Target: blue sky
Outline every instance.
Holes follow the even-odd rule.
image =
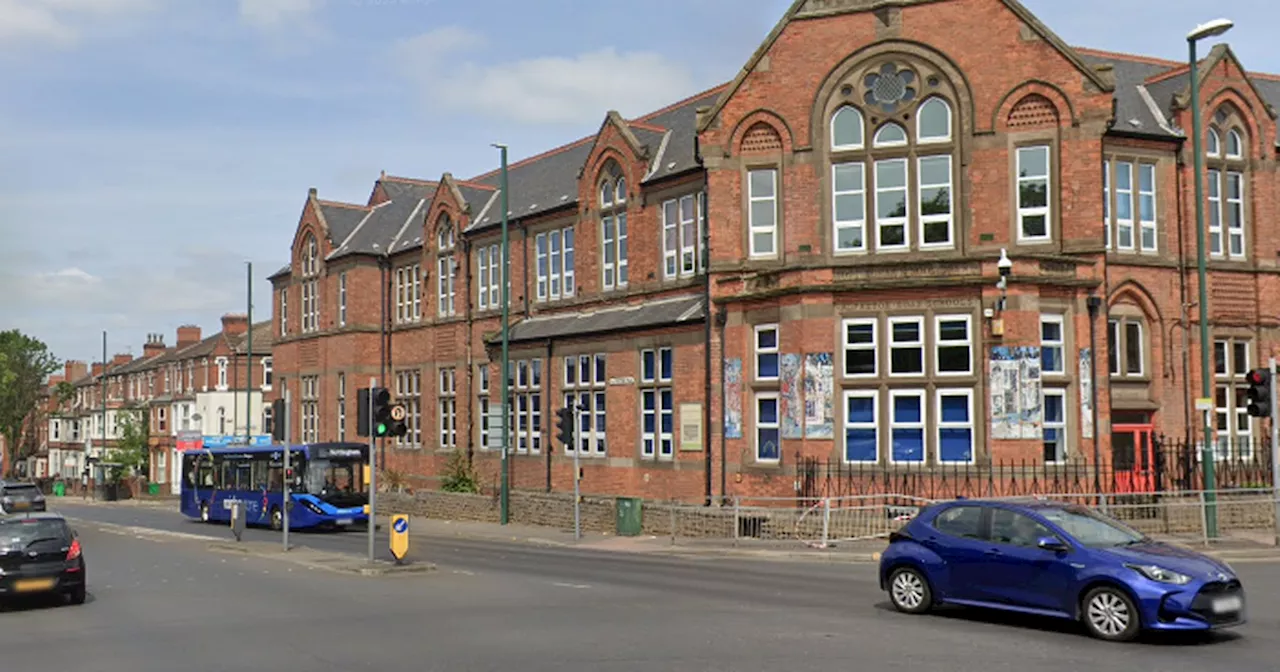
[[[642,4],[569,0],[463,2],[427,0],[0,0],[0,330],[17,327],[44,340],[60,358],[100,358],[101,330],[108,330],[109,351],[139,354],[147,332],[161,332],[171,344],[176,326],[191,322],[216,332],[221,313],[245,310],[246,261],[254,263],[255,321],[271,314],[267,276],[285,263],[307,187],[317,187],[322,198],[363,202],[379,172],[433,179],[447,171],[466,178],[497,167],[492,142],[507,142],[515,160],[594,132],[608,108],[635,116],[730,79],[789,5],[789,0],[649,0]],[[1229,4],[1186,0],[1024,0],[1024,4],[1071,44],[1183,60],[1187,29],[1226,10],[1237,23],[1228,40],[1249,70],[1280,73],[1280,58],[1269,35],[1274,0],[1233,0]]]

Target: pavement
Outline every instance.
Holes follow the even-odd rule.
[[[894,613],[878,588],[873,565],[771,562],[735,557],[680,557],[463,537],[431,537],[416,547],[438,571],[374,578],[307,567],[252,553],[210,552],[210,544],[225,544],[225,529],[184,520],[173,511],[154,507],[60,506],[80,531],[88,565],[90,601],[79,607],[23,602],[0,611],[0,642],[5,669],[81,669],[96,672],[223,672],[295,669],[317,672],[400,669],[432,671],[544,670],[641,671],[825,672],[848,668],[919,672],[993,672],[1034,669],[1040,672],[1131,672],[1139,668],[1181,672],[1226,669],[1238,672],[1275,671],[1280,639],[1280,563],[1255,563],[1237,567],[1250,593],[1251,622],[1241,628],[1201,637],[1146,639],[1129,646],[1088,639],[1074,623],[955,610],[923,617]],[[295,535],[301,545],[364,549],[363,534]],[[246,543],[280,541],[268,531],[249,530]]]

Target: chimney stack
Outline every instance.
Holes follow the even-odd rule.
[[[68,360],[64,365],[64,372],[65,380],[72,383],[76,382],[87,375],[88,369],[84,362],[76,360]]]
[[[92,376],[97,377],[101,375],[103,370],[103,364],[100,362],[94,362],[91,368],[91,372]]]
[[[248,315],[240,313],[229,313],[223,315],[221,319],[222,325],[222,331],[225,336],[236,336],[244,334],[248,331]]]
[[[134,359],[130,354],[115,354],[111,362],[112,367],[118,367],[129,363]]]
[[[176,337],[176,347],[180,349],[194,345],[200,342],[202,338],[202,332],[199,326],[189,324],[178,327]]]
[[[156,333],[148,334],[146,342],[143,349],[143,358],[150,358],[162,354],[166,350],[163,340],[163,335]]]

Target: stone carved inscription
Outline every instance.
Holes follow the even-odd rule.
[[[972,309],[979,306],[979,302],[975,299],[960,299],[911,300],[876,302],[858,302],[855,307],[859,313],[882,312],[913,309],[925,309],[929,308],[942,309]]]
[[[1043,260],[1039,262],[1039,266],[1041,273],[1048,275],[1055,275],[1074,276],[1076,273],[1076,266],[1074,263],[1048,260]]]
[[[844,268],[836,270],[835,277],[836,281],[849,280],[883,280],[967,276],[981,276],[981,266],[975,262],[956,263],[900,264],[890,266],[871,266],[856,268]]]

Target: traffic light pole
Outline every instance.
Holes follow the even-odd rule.
[[[575,540],[581,539],[581,521],[580,508],[581,500],[580,487],[581,473],[579,460],[580,446],[580,441],[576,440],[576,431],[575,438],[572,448],[573,458],[574,500],[574,518]],[[575,403],[574,410],[574,423],[573,427],[575,431],[581,427],[580,418],[582,412]]]
[[[289,551],[289,537],[291,498],[291,477],[292,473],[291,464],[290,392],[287,388],[283,391],[284,401],[282,418],[275,418],[275,422],[284,422],[284,468],[282,510],[282,524],[283,528],[282,539],[284,552]]]
[[[375,557],[376,505],[377,473],[376,431],[370,431],[369,444],[369,471],[368,514],[368,524],[367,547],[368,562],[372,565]],[[369,400],[368,416],[372,426],[375,421],[374,406],[374,395],[372,391],[377,389],[379,380],[375,377],[370,380],[369,388],[371,392],[368,396]]]
[[[1276,357],[1270,357],[1267,371],[1270,379],[1270,437],[1272,478],[1272,490],[1273,504],[1275,508],[1275,537],[1277,546],[1280,546],[1280,402],[1278,396],[1276,373],[1277,361]]]

